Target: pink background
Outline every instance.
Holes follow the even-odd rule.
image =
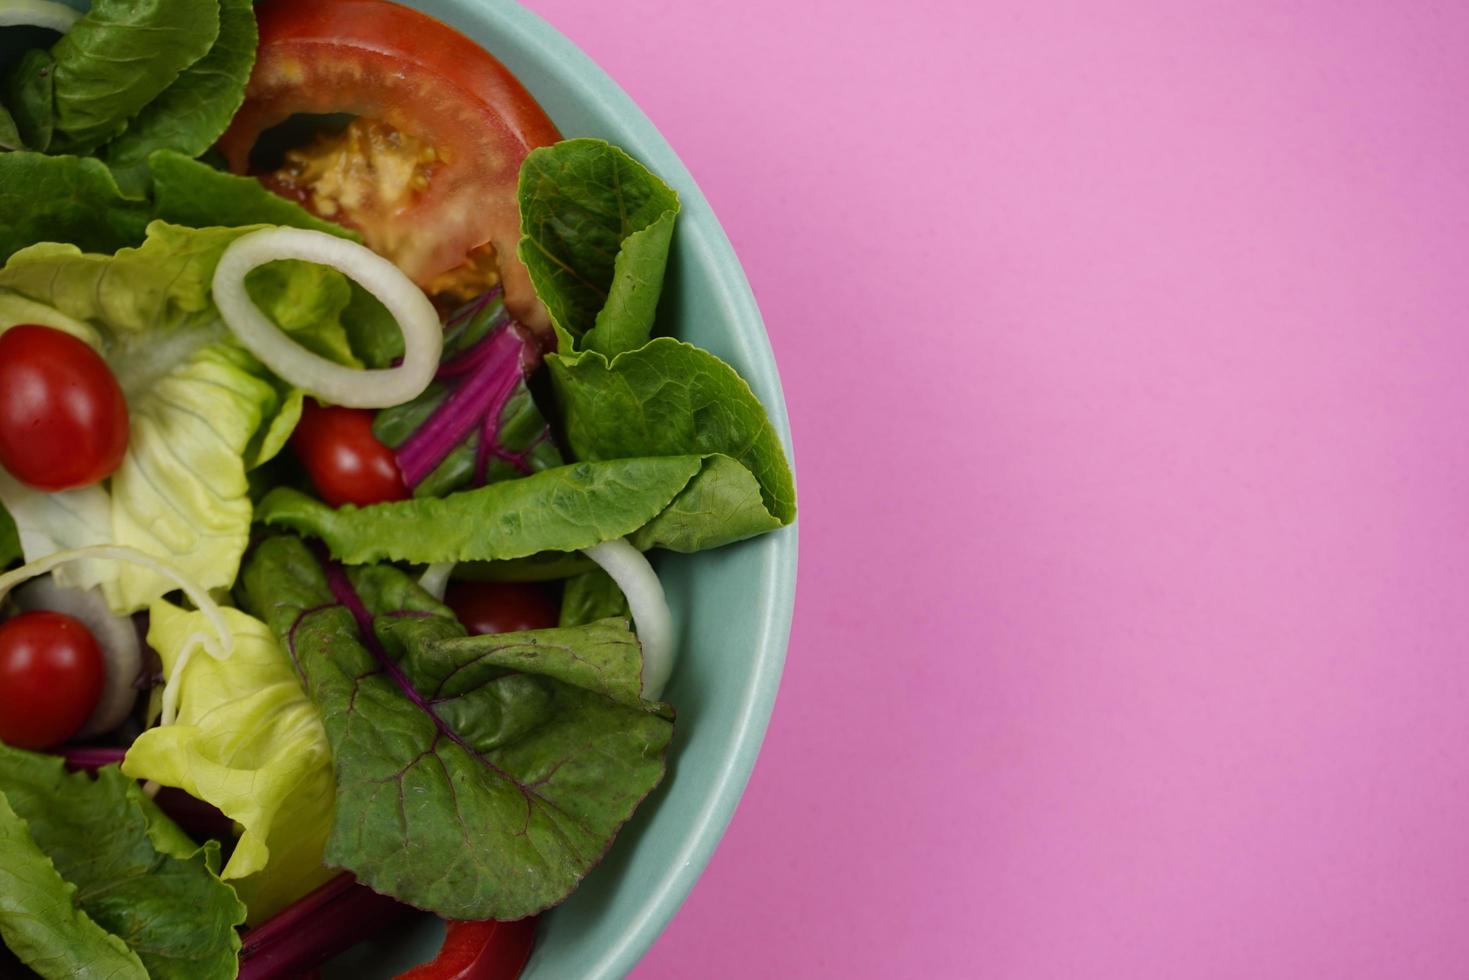
[[[751,787],[709,872],[634,978],[1425,978],[1469,975],[1469,114],[1469,5],[1453,2],[798,0],[530,0],[623,83],[680,151],[723,219],[763,306],[793,412],[803,513],[799,596],[786,683]]]

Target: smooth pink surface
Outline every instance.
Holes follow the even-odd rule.
[[[1225,978],[1458,978],[1469,972],[1469,123],[1469,7],[1460,2],[1075,2],[531,0],[631,91],[687,161],[732,235],[767,317],[793,414],[802,499],[800,589],[786,682],[749,792],[707,876],[635,976],[638,980],[776,977]]]

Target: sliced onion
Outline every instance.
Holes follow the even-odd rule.
[[[673,669],[674,643],[672,619],[660,581],[644,555],[623,538],[599,543],[583,552],[613,578],[628,601],[643,653],[643,697],[652,700],[660,696]]]
[[[0,26],[32,26],[46,28],[64,33],[81,17],[81,13],[65,4],[51,0],[11,0],[0,5]]]
[[[165,577],[178,586],[205,617],[214,632],[213,636],[203,630],[187,638],[183,649],[166,682],[162,697],[161,724],[171,724],[176,717],[178,696],[177,681],[194,650],[201,649],[217,660],[224,660],[233,653],[233,636],[218,606],[205,589],[201,588],[168,563],[130,547],[117,545],[97,545],[56,552],[28,563],[0,576],[0,601],[19,585],[68,563],[93,559],[118,560],[145,567]]]
[[[320,231],[273,226],[245,234],[230,244],[221,256],[212,280],[213,298],[226,324],[245,347],[282,379],[329,403],[348,407],[379,408],[402,404],[422,393],[437,371],[444,336],[435,309],[420,288],[390,262],[363,246]],[[344,367],[302,348],[258,309],[245,288],[246,275],[257,267],[282,259],[295,259],[331,266],[351,278],[377,297],[394,317],[403,335],[405,353],[401,365],[392,369],[362,370]]]
[[[452,561],[431,564],[425,570],[419,581],[420,587],[430,594],[437,600],[442,602],[445,596],[450,577],[457,563]]]
[[[75,737],[84,738],[110,731],[126,720],[136,704],[138,692],[135,684],[142,667],[141,647],[131,617],[113,615],[99,589],[77,590],[58,585],[49,575],[24,584],[15,593],[16,604],[23,610],[49,610],[72,616],[86,626],[101,648],[105,663],[105,679],[102,693],[93,711]]]

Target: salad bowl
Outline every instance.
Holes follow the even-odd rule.
[[[617,837],[606,857],[567,901],[540,918],[537,946],[523,976],[531,978],[600,978],[626,975],[667,925],[710,859],[746,785],[769,720],[783,665],[794,600],[797,530],[793,527],[697,556],[658,552],[651,556],[668,599],[679,658],[664,696],[679,711],[667,776]],[[508,0],[410,0],[409,5],[459,30],[504,63],[542,106],[565,137],[599,137],[621,147],[673,187],[682,201],[655,331],[701,346],[735,367],[763,405],[788,458],[791,452],[789,425],[773,354],[749,285],[725,235],[689,172],[635,103],[581,51],[534,14]],[[443,939],[441,920],[422,914],[345,953],[324,969],[327,977],[390,977],[435,955]],[[27,45],[23,30],[0,33],[0,58]]]
[[[608,856],[566,903],[543,917],[537,948],[523,976],[528,980],[611,979],[628,973],[670,921],[711,858],[748,781],[774,705],[793,614],[798,530],[795,526],[712,552],[686,556],[663,553],[655,561],[675,617],[680,660],[664,697],[679,709],[670,776],[624,828]],[[502,61],[527,87],[567,137],[600,137],[622,147],[669,183],[680,195],[682,206],[659,317],[659,329],[705,348],[731,363],[752,386],[791,455],[789,421],[773,353],[758,307],[730,242],[686,166],[630,96],[580,49],[534,13],[507,0],[423,0],[411,4],[462,31]],[[339,976],[390,975],[390,969],[426,959],[437,949],[441,927],[426,916],[392,941],[360,947],[341,960]]]

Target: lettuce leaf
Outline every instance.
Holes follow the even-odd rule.
[[[0,501],[0,571],[3,571],[20,560],[23,554],[15,523],[8,511]]]
[[[0,746],[0,791],[13,812],[25,821],[34,844],[49,858],[62,879],[77,886],[73,902],[100,927],[125,941],[154,980],[207,980],[235,976],[240,941],[236,929],[246,912],[230,887],[218,878],[219,845],[215,841],[196,848],[115,765],[99,770],[95,779],[83,773],[67,774],[60,758]]]
[[[637,350],[622,353],[610,361],[595,351],[569,356],[551,355],[547,360],[569,450],[577,459],[600,460],[628,457],[717,453],[727,455],[753,475],[769,515],[784,525],[795,518],[795,485],[782,445],[762,405],[736,371],[710,352],[671,338],[657,338]]]
[[[323,539],[334,556],[352,565],[387,560],[428,564],[447,561],[493,561],[522,558],[546,551],[577,551],[600,542],[627,536],[650,522],[677,497],[704,465],[700,457],[665,457],[567,465],[439,498],[422,498],[357,508],[350,505],[334,509],[287,486],[274,489],[257,506],[256,520]]]
[[[18,816],[0,792],[0,939],[21,961],[47,980],[147,980],[147,973],[137,955],[123,941],[100,927],[77,905],[77,885],[67,882],[31,837],[26,822]]]
[[[599,139],[572,139],[532,151],[521,165],[518,192],[523,234],[518,251],[559,335],[563,353],[579,347],[609,355],[641,346],[651,335],[679,202],[675,192],[625,152]]]
[[[206,56],[220,32],[220,7],[217,0],[93,0],[88,12],[70,28],[50,50],[55,62],[56,149],[81,154],[97,147],[123,132],[131,119],[174,83],[183,70]]]
[[[566,582],[563,591],[558,626],[563,628],[582,625],[605,619],[630,619],[629,604],[616,582],[600,567],[570,577]]]
[[[176,787],[209,803],[242,826],[243,832],[220,876],[233,884],[249,910],[248,922],[258,923],[335,875],[321,863],[332,819],[334,791],[330,752],[318,713],[305,695],[290,661],[265,624],[234,609],[222,610],[235,640],[230,658],[192,657],[181,674],[179,713],[175,724],[144,731],[129,749],[121,770],[130,777]],[[150,607],[149,645],[159,653],[167,677],[191,636],[208,629],[204,615],[159,600]]]
[[[142,245],[109,255],[88,254],[71,245],[39,244],[20,251],[0,271],[0,287],[90,327],[128,399],[131,426],[129,450],[107,489],[87,487],[87,499],[72,507],[52,496],[0,485],[0,496],[16,518],[27,559],[34,560],[64,544],[120,543],[168,560],[204,588],[229,588],[248,540],[251,512],[246,471],[280,450],[300,413],[300,395],[285,387],[228,336],[212,304],[209,280],[224,248],[250,227],[190,229],[155,221]],[[257,270],[249,282],[253,298],[280,326],[320,353],[351,364],[351,351],[341,316],[352,294],[340,273],[307,263],[282,261]],[[140,609],[172,587],[161,576],[142,570],[87,564],[66,574],[96,577],[112,607],[121,613]],[[106,497],[107,521],[98,520],[99,499]]]
[[[7,132],[2,145],[9,149],[29,148],[44,151],[49,147],[53,135],[54,119],[53,101],[54,87],[54,59],[46,52],[36,48],[24,53],[5,78],[0,94],[9,109],[7,113],[14,127],[14,133]]]
[[[70,156],[48,156],[35,152],[4,152],[0,154],[0,259],[5,259],[25,247],[39,242],[63,240],[88,251],[108,252],[142,241],[151,214],[148,202],[124,196],[109,168],[96,159]]]
[[[318,560],[299,538],[273,536],[254,550],[242,574],[242,604],[268,622],[289,651],[322,718],[332,750],[337,786],[336,816],[326,853],[327,863],[348,869],[372,889],[452,919],[519,919],[558,903],[599,860],[635,807],[662,778],[672,729],[672,709],[640,700],[641,656],[625,621],[605,621],[574,628],[467,637],[454,615],[400,570],[384,565],[348,569]]]
[[[101,154],[124,185],[140,190],[148,181],[148,155],[163,148],[194,157],[208,149],[225,130],[244,99],[245,86],[255,59],[258,34],[251,0],[219,0],[219,35],[206,55],[183,70],[175,80],[128,122],[126,130],[103,148]]]

